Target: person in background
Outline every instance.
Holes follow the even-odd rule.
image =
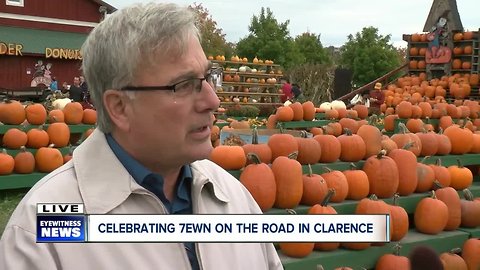
[[[69,86],[67,82],[65,81],[62,85],[61,91],[63,95],[64,94],[68,93],[69,89]]]
[[[82,68],[98,113],[98,126],[93,133],[75,149],[71,160],[42,179],[26,194],[12,215],[0,241],[0,269],[28,270],[79,269],[140,269],[144,270],[163,269],[188,270],[192,269],[269,270],[284,269],[272,243],[89,243],[36,243],[36,204],[48,202],[68,202],[83,203],[87,214],[262,214],[261,210],[246,188],[228,172],[207,159],[212,151],[211,134],[213,113],[219,106],[219,100],[213,88],[211,65],[201,47],[199,31],[196,27],[195,13],[186,7],[164,3],[149,3],[130,6],[119,10],[108,16],[93,29],[82,46]]]
[[[299,102],[303,102],[305,101],[305,97],[304,96],[301,88],[298,84],[294,83],[292,85],[291,91],[292,89],[293,98],[294,100]]]
[[[382,88],[382,84],[378,82],[376,83],[375,84],[374,88],[369,94],[369,113],[370,115],[375,114],[380,116],[381,112],[380,106],[384,103],[385,99],[384,92],[383,94]]]
[[[284,103],[288,100],[289,100],[293,97],[292,90],[292,86],[290,83],[289,79],[282,79],[281,81],[283,85],[282,86],[282,91],[283,95],[280,98],[281,102]]]
[[[58,91],[58,83],[56,79],[56,77],[52,77],[52,81],[50,85],[50,89],[53,93],[54,92]]]
[[[69,97],[75,102],[79,102],[83,101],[82,90],[80,86],[80,78],[78,77],[74,77],[73,83],[74,84],[70,86],[69,91]]]
[[[79,77],[80,81],[80,87],[82,90],[82,100],[87,100],[89,99],[88,86],[86,81],[85,80],[84,76],[81,76]]]

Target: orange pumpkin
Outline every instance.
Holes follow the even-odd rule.
[[[480,200],[474,200],[473,194],[467,189],[465,189],[464,191],[463,189],[464,199],[460,200],[461,204],[461,226],[463,227],[467,227],[472,228],[480,226]]]
[[[432,191],[432,197],[423,198],[417,205],[414,214],[414,221],[416,230],[422,233],[435,235],[444,230],[445,227],[448,221],[448,208],[445,203],[437,199],[434,191]]]
[[[450,139],[452,148],[451,149],[451,154],[464,154],[469,152],[473,145],[473,134],[471,130],[464,128],[462,128],[456,125],[451,125],[444,130],[443,134],[445,135]]]
[[[436,182],[437,180],[440,185],[440,187],[449,187],[451,182],[451,178],[449,170],[441,164],[441,159],[439,158],[438,157],[435,164],[429,164],[429,166],[433,169],[435,176],[435,180]]]
[[[409,228],[409,221],[408,214],[404,208],[399,205],[399,194],[394,195],[393,203],[390,207],[391,214],[390,218],[392,225],[391,241],[399,241],[405,237],[408,232]]]
[[[325,180],[329,189],[334,189],[335,193],[330,199],[331,202],[342,202],[346,199],[348,192],[348,182],[345,175],[340,171],[338,170],[332,170],[327,167],[325,167],[326,173],[321,174],[321,175]]]
[[[471,270],[480,269],[480,238],[470,238],[464,242],[462,249],[462,253],[461,255],[462,257],[465,261],[469,270]]]
[[[378,154],[382,148],[381,142],[382,140],[382,133],[374,124],[376,120],[376,116],[372,116],[370,120],[371,122],[367,125],[363,125],[357,130],[357,135],[361,137],[365,143],[366,149],[364,158],[366,159],[370,157]]]
[[[55,110],[51,110],[48,114],[48,122],[51,123],[60,122],[64,122],[65,120],[63,111],[58,109],[53,109]]]
[[[276,109],[276,120],[278,121],[287,122],[292,121],[294,117],[294,113],[292,108],[288,106],[283,106]]]
[[[268,144],[272,152],[272,160],[274,160],[278,157],[281,156],[285,156],[285,157],[294,152],[298,152],[298,143],[296,139],[292,135],[288,134],[273,134],[273,135],[269,137]]]
[[[84,110],[83,113],[82,123],[87,124],[93,125],[96,124],[97,120],[97,114],[96,110],[90,109],[89,110],[88,108]]]
[[[0,103],[0,122],[1,122],[8,125],[19,125],[23,123],[26,119],[26,113],[24,107],[20,102],[16,101],[9,100],[5,100],[5,101]]]
[[[261,162],[259,158],[256,154],[252,153],[248,153],[247,156],[252,162],[251,164],[247,165],[240,175],[240,182],[245,186],[257,203],[263,212],[267,211],[273,207],[275,201],[276,191],[276,186],[275,177],[271,168],[266,164]]]
[[[445,203],[448,209],[448,218],[447,223],[444,230],[448,231],[455,230],[460,226],[461,222],[461,203],[460,198],[456,190],[450,187],[443,187],[436,190],[436,197]]]
[[[63,157],[61,153],[58,149],[54,148],[53,149],[53,145],[49,145],[49,147],[42,147],[38,149],[35,155],[36,167],[38,171],[47,173],[52,171],[63,165]]]
[[[385,254],[380,257],[377,262],[375,268],[377,270],[407,270],[411,269],[410,266],[410,262],[409,258],[404,256],[400,256],[400,248],[401,248],[399,244],[398,244],[394,246],[395,250],[393,254]]]
[[[41,125],[45,123],[47,118],[47,112],[45,108],[42,104],[37,103],[35,104],[31,104],[26,106],[25,110],[26,114],[26,118],[28,122],[29,123],[33,125]]]
[[[398,168],[395,161],[391,158],[385,155],[387,153],[383,149],[377,156],[373,156],[367,159],[365,162],[363,169],[367,175],[370,183],[370,193],[375,194],[380,198],[387,198],[392,197],[397,190],[399,183],[399,175]]]
[[[418,162],[416,167],[417,179],[418,179],[417,186],[415,190],[415,192],[419,193],[426,192],[432,189],[433,185],[433,183],[435,180],[435,174],[432,168],[428,165],[423,163],[423,160],[422,162]]]
[[[37,148],[45,147],[49,145],[49,138],[48,134],[43,128],[43,126],[39,126],[38,128],[30,129],[27,133],[28,140],[27,141],[27,147],[32,148],[39,149]]]
[[[319,143],[319,142],[312,138],[307,138],[306,136],[306,132],[304,132],[304,137],[295,137],[296,140],[298,145],[298,154],[297,161],[301,163],[303,165],[312,164],[316,164],[320,160],[321,154],[321,147]]]
[[[78,102],[70,102],[72,103],[67,103],[63,109],[63,111],[65,118],[65,123],[70,124],[80,124],[82,123],[83,115],[83,109],[82,105]]]
[[[415,155],[410,151],[403,149],[394,149],[387,155],[394,160],[396,164],[398,169],[399,179],[399,183],[397,191],[400,195],[405,196],[412,194],[415,190],[417,186],[418,182],[417,171],[417,159]]]
[[[346,199],[355,200],[359,200],[364,198],[368,196],[369,192],[369,182],[367,174],[362,170],[358,170],[355,165],[356,164],[351,163],[351,168],[342,172],[345,176],[347,180],[348,186],[348,191]]]
[[[314,102],[309,101],[302,103],[303,113],[303,120],[308,121],[312,121],[315,117],[315,107],[313,103]]]
[[[244,167],[246,163],[246,158],[244,150],[241,146],[233,146],[221,145],[214,148],[210,155],[210,160],[212,161],[226,170],[238,170]]]
[[[336,161],[339,159],[341,152],[341,145],[337,138],[338,137],[336,137],[332,135],[328,135],[324,134],[325,135],[318,135],[314,136],[314,139],[320,144],[321,152],[319,162],[324,163],[331,163]]]
[[[321,203],[322,204],[316,204],[311,207],[308,211],[308,214],[325,214],[329,215],[333,214],[337,214],[336,210],[332,207],[328,205],[330,199],[335,192],[335,190],[333,189],[329,189],[328,192],[325,197]],[[329,243],[317,242],[314,246],[315,249],[324,251],[328,251],[337,249],[340,245],[340,243]]]
[[[15,173],[24,174],[28,174],[33,172],[35,168],[35,159],[32,153],[28,151],[26,151],[26,149],[23,145],[20,149],[20,151],[15,156],[14,160],[15,164],[14,165],[14,169]]]
[[[17,128],[9,128],[5,133],[2,140],[5,147],[12,149],[18,149],[22,146],[24,146],[27,144],[28,138],[27,134],[23,131]]]
[[[12,173],[15,165],[14,158],[7,153],[6,149],[3,149],[1,153],[0,151],[0,175],[7,175]]]
[[[462,165],[460,160],[458,158],[457,163],[459,164],[450,166],[447,168],[450,173],[451,181],[450,186],[457,190],[461,190],[470,187],[473,181],[473,173],[466,167]]]
[[[309,205],[309,206],[321,203],[324,199],[327,194],[328,188],[327,184],[325,180],[322,176],[317,174],[313,174],[312,169],[310,165],[308,165],[309,170],[309,174],[304,174],[302,178],[303,180],[303,192],[301,200],[301,204],[305,205]]]
[[[294,159],[297,153],[294,153],[289,156],[292,158],[280,156],[273,161],[272,166],[272,170],[275,176],[276,186],[277,186],[276,195],[275,207],[280,208],[295,208],[300,202],[302,198],[303,192],[303,188],[302,167],[300,163]]]
[[[454,249],[449,252],[445,252],[441,254],[440,255],[440,259],[442,263],[445,270],[455,269],[456,270],[468,270],[467,265],[464,259],[456,253],[460,253],[462,251],[458,248]]]
[[[361,137],[355,134],[352,134],[350,130],[346,129],[345,133],[337,138],[340,143],[341,147],[340,161],[355,162],[361,160],[365,156],[366,148],[365,143]]]
[[[253,153],[257,155],[261,162],[268,164],[270,164],[272,160],[272,152],[268,144],[259,144],[258,141],[258,132],[257,128],[254,128],[252,132],[252,143],[243,145],[242,147],[246,155],[250,154],[248,153]],[[248,162],[251,159],[247,159],[247,164],[251,164]]]

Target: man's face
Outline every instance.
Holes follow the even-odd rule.
[[[75,86],[76,85],[79,85],[80,84],[80,80],[79,77],[75,77],[73,82]]]
[[[153,162],[159,162],[165,166],[176,166],[181,165],[209,157],[212,147],[210,140],[210,131],[213,124],[212,120],[213,112],[219,107],[219,100],[213,89],[207,82],[203,80],[201,92],[193,92],[186,96],[182,96],[169,90],[147,91],[138,91],[132,101],[131,108],[133,117],[129,119],[130,125],[129,136],[138,143],[136,147],[143,157]],[[172,85],[187,79],[205,77],[209,70],[209,63],[197,39],[193,37],[189,39],[187,51],[181,57],[162,57],[157,61],[162,64],[139,71],[133,85],[142,86],[157,86]]]

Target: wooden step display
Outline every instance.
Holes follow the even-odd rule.
[[[215,64],[220,65],[223,69],[221,87],[216,89],[220,102],[221,106],[243,105],[262,106],[271,106],[278,107],[283,105],[280,98],[283,94],[278,92],[282,85],[279,80],[284,76],[281,72],[282,69],[280,65],[237,61],[224,61],[210,60]],[[242,66],[249,67],[244,69],[246,70],[241,69]],[[239,100],[234,101],[235,98]]]

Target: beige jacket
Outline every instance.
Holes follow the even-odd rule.
[[[36,203],[56,202],[61,203],[84,203],[86,214],[121,214],[132,213],[161,214],[165,213],[162,202],[150,192],[136,183],[110,149],[102,132],[96,131],[75,150],[73,160],[46,176],[35,185],[19,204],[8,223],[0,242],[0,270],[26,270],[39,269],[52,270],[56,269],[75,270],[95,269],[108,270],[136,269],[147,270],[151,269],[180,270],[191,268],[183,243],[36,243]],[[192,163],[193,184],[192,191],[193,213],[227,214],[232,213],[262,213],[247,190],[230,174],[208,160],[203,160]],[[200,243],[196,246],[199,263],[202,269],[237,269],[241,270],[272,269],[283,269],[277,253],[272,244],[242,243]]]

